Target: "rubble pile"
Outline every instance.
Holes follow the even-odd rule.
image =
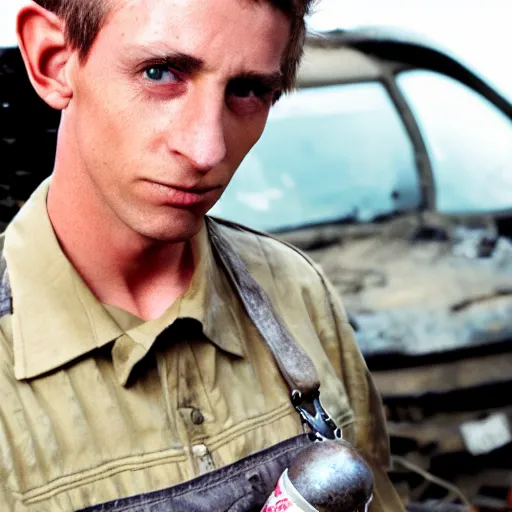
[[[431,500],[461,503],[465,499],[481,511],[508,511],[512,505],[512,332],[512,240],[498,234],[486,220],[478,227],[465,227],[453,219],[431,218],[428,224],[443,232],[444,236],[428,240],[410,238],[418,218],[410,217],[391,221],[358,235],[356,226],[351,226],[349,237],[341,234],[337,242],[308,252],[324,269],[342,295],[356,331],[358,342],[384,402],[390,431],[393,460],[393,479],[404,500],[425,503]],[[492,250],[478,251],[481,245],[492,246]]]

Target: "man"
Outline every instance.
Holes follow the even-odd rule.
[[[264,475],[282,471],[299,441],[292,441],[303,431],[299,417],[290,401],[290,391],[261,331],[251,319],[233,279],[211,234],[215,232],[241,267],[238,273],[258,283],[249,292],[263,290],[257,309],[267,300],[320,375],[322,403],[344,432],[365,453],[375,473],[375,495],[371,511],[402,509],[384,471],[388,453],[381,405],[356,346],[342,306],[320,271],[294,250],[268,237],[205,221],[205,215],[220,196],[244,157],[261,135],[272,103],[292,85],[304,39],[304,18],[310,6],[308,0],[40,0],[23,8],[18,15],[18,39],[30,79],[39,95],[62,115],[52,181],[44,182],[5,231],[0,309],[0,390],[1,510],[30,511],[115,510],[258,510],[275,481]]]

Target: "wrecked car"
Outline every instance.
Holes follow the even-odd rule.
[[[483,510],[506,510],[508,489],[512,488],[511,440],[512,323],[512,105],[489,84],[445,50],[416,35],[384,29],[363,29],[310,38],[299,79],[299,90],[279,102],[271,113],[265,133],[250,153],[212,213],[272,233],[304,249],[321,266],[342,295],[362,351],[386,405],[395,466],[394,480],[405,501],[439,499],[457,502],[469,501]]]

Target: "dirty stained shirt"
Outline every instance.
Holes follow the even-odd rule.
[[[300,419],[290,403],[289,392],[271,354],[243,310],[239,300],[213,256],[205,227],[192,241],[196,268],[190,287],[160,318],[147,322],[98,301],[63,254],[45,210],[49,179],[40,186],[1,237],[12,291],[12,312],[0,318],[0,510],[5,511],[70,511],[124,497],[166,488],[223,466],[301,433]],[[371,512],[403,510],[382,468],[387,464],[388,444],[380,401],[358,349],[340,301],[320,270],[297,251],[269,237],[221,227],[256,279],[268,294],[279,316],[313,361],[320,376],[323,405],[343,429],[345,437],[357,444],[371,459],[378,484]]]

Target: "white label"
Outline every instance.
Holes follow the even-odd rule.
[[[287,475],[287,469],[281,476],[275,489],[267,501],[261,512],[305,512],[304,509],[299,507],[287,491],[286,487],[285,480],[289,481]],[[316,510],[315,508],[309,507],[311,509]]]
[[[488,453],[507,444],[512,441],[508,418],[505,414],[500,413],[491,415],[491,416],[481,421],[473,421],[463,423],[460,428],[465,444],[469,452],[474,455],[479,455]]]

